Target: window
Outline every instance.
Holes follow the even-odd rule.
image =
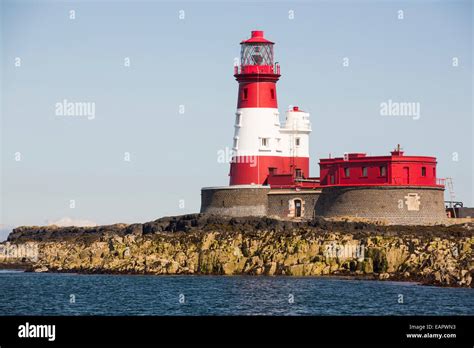
[[[267,43],[245,43],[241,45],[241,66],[250,65],[268,65],[272,66],[274,64],[273,53],[273,44]]]
[[[385,177],[386,175],[386,166],[380,166],[379,169],[380,176]]]
[[[299,137],[295,139],[295,144],[298,148],[300,145],[300,138]]]
[[[295,173],[296,178],[302,178],[302,171],[301,169],[297,169],[296,168]]]
[[[330,184],[334,184],[335,183],[335,179],[334,175],[330,175]]]
[[[280,125],[279,114],[278,112],[275,112],[274,115],[275,116],[274,125],[278,125],[278,126]]]
[[[273,167],[269,167],[268,170],[269,168],[269,175],[275,175],[277,172],[277,168]]]
[[[238,148],[238,139],[239,139],[238,137],[234,137],[233,142],[233,148],[236,149]]]
[[[368,168],[366,167],[362,167],[362,177],[367,177],[368,175]]]
[[[270,138],[259,138],[260,146],[260,150],[263,151],[270,151]]]
[[[241,115],[240,113],[236,113],[236,119],[235,124],[236,126],[240,126],[241,124]]]
[[[271,99],[275,99],[275,94],[274,89],[270,89]]]
[[[421,170],[421,174],[424,178],[426,175],[426,167],[422,167]]]
[[[281,143],[281,138],[276,138],[276,151],[278,152],[282,152]]]
[[[433,168],[433,177],[436,178],[436,168]]]
[[[248,99],[248,88],[244,88],[243,91],[243,99],[246,100]]]
[[[344,174],[345,178],[349,178],[350,176],[350,168],[346,167],[345,169],[344,167]]]

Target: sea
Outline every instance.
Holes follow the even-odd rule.
[[[0,270],[0,315],[55,315],[74,316],[79,315],[130,316],[153,315],[168,316],[183,315],[187,316],[284,315],[295,316],[388,315],[474,315],[474,288],[447,288],[421,285],[416,283],[349,279],[329,277],[249,276],[208,276],[98,275],[45,273],[28,273],[12,270]]]

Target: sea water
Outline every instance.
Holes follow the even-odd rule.
[[[402,282],[340,279],[331,277],[247,276],[189,276],[111,275],[94,275],[14,272],[9,270],[0,272],[0,315],[225,315],[474,315],[474,289],[425,286],[408,282]]]

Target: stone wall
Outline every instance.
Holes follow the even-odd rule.
[[[267,216],[271,217],[287,219],[295,218],[295,200],[301,200],[302,204],[301,215],[301,219],[312,219],[314,216],[314,210],[315,204],[321,192],[318,190],[304,191],[284,190],[271,190],[268,195],[268,205]]]
[[[322,190],[303,190],[299,191],[278,189],[271,190],[265,186],[249,185],[247,186],[233,186],[209,188],[203,188],[201,194],[201,213],[235,217],[252,216],[266,216],[283,219],[295,219],[295,200],[301,200],[301,215],[299,219],[308,220],[318,216],[330,218],[360,218],[390,224],[411,225],[447,223],[444,205],[444,190],[440,188],[400,186],[394,187],[389,186],[341,187],[327,187]]]
[[[295,200],[301,200],[301,219],[308,220],[314,218],[314,206],[320,194],[320,190],[304,190],[300,191],[272,189],[268,187],[256,186],[230,186],[227,187],[203,188],[201,192],[201,213],[205,213],[226,216],[238,217],[249,216],[266,216],[284,219],[291,219],[295,218]]]
[[[267,204],[268,202],[267,195],[270,190],[270,187],[254,186],[230,186],[226,187],[202,188],[201,193],[201,213],[205,213],[218,215],[239,217],[237,216],[265,216],[267,212]]]
[[[363,187],[328,187],[323,189],[320,197],[316,203],[315,210],[315,215],[326,217],[355,217],[384,222],[390,224],[412,225],[425,224],[434,224],[445,223],[447,219],[444,207],[444,189],[429,187],[418,187],[400,186],[396,187],[384,186],[372,187],[367,186]]]
[[[461,218],[463,218],[474,217],[474,208],[464,207],[456,209],[456,217]]]

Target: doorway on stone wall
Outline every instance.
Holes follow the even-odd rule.
[[[301,217],[302,208],[302,204],[301,200],[297,199],[294,201],[295,209],[295,217]]]

